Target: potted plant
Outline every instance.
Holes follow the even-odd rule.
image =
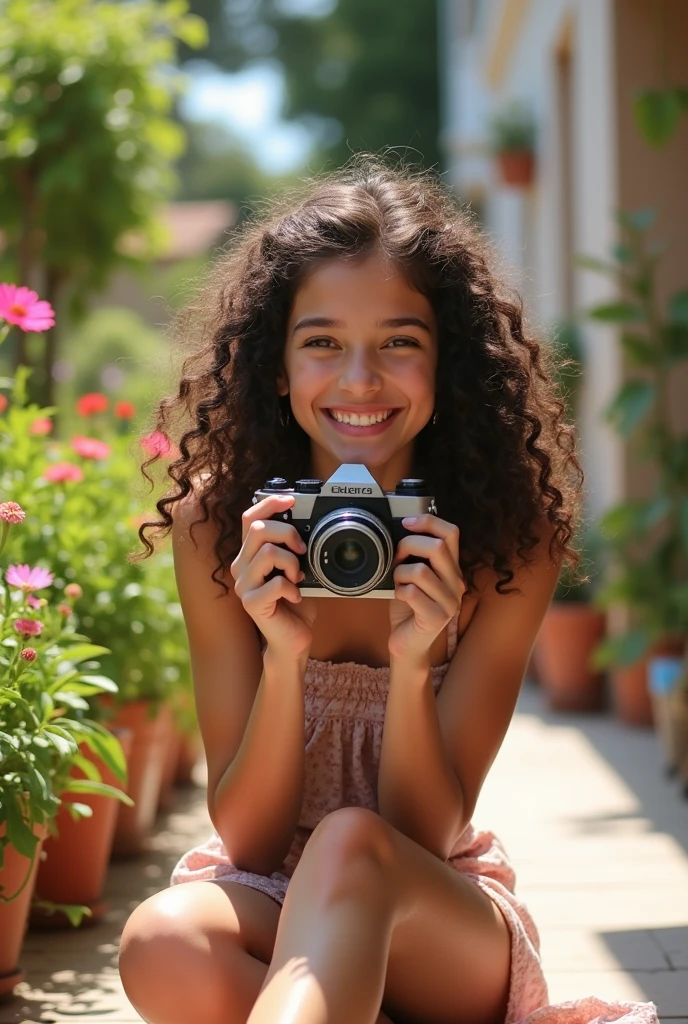
[[[66,625],[63,613],[44,598],[35,598],[35,592],[51,585],[54,575],[40,566],[12,565],[5,572],[0,591],[0,993],[7,996],[24,976],[18,963],[42,843],[66,793],[87,793],[126,799],[119,790],[103,782],[96,770],[83,779],[70,778],[71,769],[78,760],[80,743],[95,751],[123,778],[123,757],[117,739],[89,717],[85,695],[117,689],[111,679],[84,672],[79,665],[104,651]],[[9,526],[23,521],[26,513],[17,502],[0,502],[3,530],[1,543],[4,548]],[[76,918],[86,909],[77,906],[64,908]],[[77,801],[74,811],[84,813]]]
[[[536,134],[535,121],[529,108],[523,102],[514,102],[495,115],[491,122],[491,145],[496,158],[502,184],[512,187],[527,188],[533,183],[535,168],[535,144]]]
[[[604,673],[592,666],[592,655],[606,631],[606,619],[604,613],[595,607],[593,586],[591,578],[579,582],[568,564],[562,569],[552,601],[545,615],[536,642],[540,683],[552,709],[562,711],[598,711],[604,707]],[[594,532],[589,528],[581,555],[586,565],[591,564],[589,556],[596,545]]]
[[[688,630],[688,545],[686,541],[688,437],[672,426],[668,394],[670,375],[688,359],[688,289],[672,294],[662,307],[657,294],[656,271],[663,247],[646,239],[655,219],[654,209],[617,214],[622,236],[609,261],[581,258],[583,266],[616,278],[621,298],[588,310],[589,317],[617,327],[629,375],[605,411],[605,418],[626,441],[635,457],[653,466],[655,483],[647,498],[626,500],[612,507],[600,518],[599,529],[609,555],[608,573],[595,602],[601,608],[623,608],[626,620],[625,628],[613,631],[595,652],[595,667],[609,668],[614,707],[619,717],[629,724],[649,726],[654,722],[647,676],[648,657],[683,654]]]
[[[28,562],[48,547],[59,567],[63,595],[78,585],[72,604],[81,625],[94,642],[109,649],[101,661],[102,672],[118,682],[118,695],[108,703],[93,701],[92,714],[106,716],[111,726],[130,729],[134,732],[130,757],[128,791],[134,805],[120,806],[112,849],[118,855],[137,854],[152,827],[157,809],[167,748],[172,740],[172,718],[168,699],[178,685],[188,657],[170,552],[143,567],[130,561],[143,503],[138,494],[140,471],[131,450],[132,436],[110,414],[108,396],[98,393],[83,394],[77,401],[77,415],[83,423],[82,432],[62,441],[52,439],[51,411],[28,404],[20,375],[3,426],[8,435],[22,443],[5,445],[5,477],[17,489],[31,495],[33,514],[21,539],[21,556]],[[143,437],[142,444],[155,443]]]

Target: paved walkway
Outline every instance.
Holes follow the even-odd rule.
[[[688,1024],[688,802],[682,799],[675,784],[664,780],[658,741],[652,732],[627,728],[606,715],[584,717],[546,712],[539,689],[526,682],[512,725],[483,789],[474,822],[499,834],[517,870],[517,894],[530,908],[541,934],[543,959],[553,1002],[594,994],[607,999],[651,999],[657,1004],[663,1024]],[[179,792],[175,809],[164,817],[147,854],[138,860],[112,865],[106,894],[112,911],[97,927],[73,933],[36,933],[28,936],[22,963],[30,974],[13,1002],[0,1007],[0,1024],[71,1021],[87,1024],[140,1021],[121,990],[116,968],[118,936],[129,912],[145,897],[165,886],[176,856],[206,836],[209,826],[202,788]]]

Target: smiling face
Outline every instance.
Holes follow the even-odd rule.
[[[431,418],[434,406],[437,357],[437,325],[430,301],[410,285],[404,276],[382,256],[375,253],[357,262],[334,258],[317,266],[299,287],[288,319],[283,373],[277,389],[281,395],[289,393],[292,415],[311,439],[311,473],[325,481],[342,463],[363,463],[384,489],[392,490],[400,479],[413,473],[413,439]]]

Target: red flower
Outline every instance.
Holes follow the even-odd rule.
[[[87,393],[83,395],[77,400],[76,409],[78,415],[85,417],[98,413],[106,411],[109,405],[109,400],[107,396],[101,393],[95,392],[93,393]]]
[[[57,605],[57,609],[58,613],[65,617],[71,614],[72,610],[71,606],[65,603],[61,603]]]
[[[116,402],[114,409],[114,413],[117,418],[124,419],[132,419],[136,414],[136,410],[134,404],[128,401],[123,400]]]
[[[108,458],[110,454],[110,446],[106,443],[97,439],[87,437],[78,435],[72,438],[71,444],[76,453],[85,458],[101,461]]]
[[[21,650],[20,654],[20,658],[30,663],[34,661],[37,657],[37,653],[35,649],[28,647]]]
[[[15,630],[24,636],[39,636],[43,628],[43,625],[40,621],[27,619],[17,619],[14,623]]]
[[[83,591],[81,587],[78,583],[69,583],[64,587],[64,592],[67,597],[71,599],[77,599],[83,596]]]
[[[44,417],[35,419],[30,425],[29,430],[30,435],[41,436],[46,435],[51,433],[53,428],[53,423],[51,419]]]
[[[42,476],[50,482],[58,482],[68,481],[81,482],[84,478],[84,474],[80,467],[68,462],[56,462],[47,467]]]
[[[19,504],[13,501],[0,502],[0,519],[10,524],[17,524],[22,522],[26,516],[25,512]]]
[[[37,293],[24,286],[17,286],[13,284],[4,283],[0,285],[0,317],[8,323],[17,325],[24,331],[41,332],[55,325],[54,312],[49,302],[39,300]]]
[[[5,395],[0,393],[0,415],[6,410],[8,404],[8,400]]]

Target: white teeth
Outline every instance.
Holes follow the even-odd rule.
[[[375,414],[342,413],[334,410],[330,410],[333,417],[339,422],[357,426],[369,426],[383,421],[390,417],[393,412],[389,411]]]

